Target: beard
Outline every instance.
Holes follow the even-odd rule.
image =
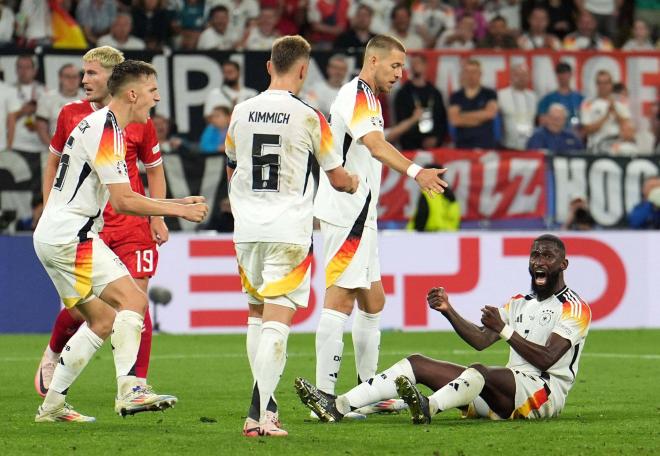
[[[541,285],[536,284],[535,276],[533,271],[530,267],[529,272],[531,276],[531,288],[534,293],[538,295],[547,295],[555,290],[562,270],[550,271],[546,274],[546,280],[545,284]]]
[[[229,87],[233,87],[238,83],[238,79],[225,79],[224,81],[224,85],[231,86]]]

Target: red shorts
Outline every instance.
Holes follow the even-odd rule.
[[[155,274],[158,262],[158,252],[156,243],[152,239],[149,223],[144,223],[127,229],[107,231],[102,231],[99,236],[103,241],[121,260],[125,265],[133,278],[147,278],[151,277]]]

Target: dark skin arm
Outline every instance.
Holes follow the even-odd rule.
[[[528,341],[515,331],[508,341],[509,345],[526,360],[540,370],[545,371],[553,365],[570,349],[571,345],[570,341],[553,332],[544,346]],[[482,315],[481,322],[495,334],[499,334],[505,325],[500,316],[499,310],[495,307],[489,306],[485,306],[482,310]]]
[[[458,335],[466,342],[475,349],[480,351],[494,344],[499,338],[499,334],[486,327],[480,327],[460,316],[456,310],[449,303],[447,294],[443,287],[433,288],[427,293],[427,301],[431,309],[441,312],[450,323]]]

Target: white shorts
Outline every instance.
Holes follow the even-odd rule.
[[[266,303],[276,304],[295,309],[299,307],[307,308],[310,291],[311,265],[313,255],[311,246],[282,243],[254,242],[236,243],[235,246],[243,290],[248,296],[248,303],[257,305]]]
[[[516,385],[514,411],[508,419],[531,419],[550,418],[558,416],[563,409],[564,401],[558,385],[553,387],[553,381],[528,373],[524,373],[514,369],[510,369],[513,373]],[[469,405],[468,412],[463,416],[468,417],[482,417],[497,420],[502,418],[492,411],[484,399],[478,397]]]
[[[377,230],[366,226],[359,232],[354,228],[341,227],[321,221],[320,225],[324,241],[324,263],[326,278],[326,289],[333,285],[348,289],[364,288],[369,289],[372,282],[381,281],[379,260]]]
[[[52,281],[66,308],[72,308],[80,303],[88,301],[95,296],[99,296],[107,284],[129,274],[126,267],[117,256],[97,237],[81,242],[59,245],[46,244],[35,240],[34,245],[35,251],[38,257]]]

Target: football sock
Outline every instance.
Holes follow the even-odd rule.
[[[372,377],[376,374],[380,347],[380,318],[381,312],[370,314],[358,309],[353,323],[352,332],[352,336],[355,354],[356,369],[358,374],[359,381],[364,381]]]
[[[63,404],[68,389],[75,380],[80,374],[92,357],[103,344],[103,340],[99,337],[85,324],[72,336],[66,345],[66,349],[62,351],[61,357],[55,370],[51,384],[44,403],[44,408],[51,408],[59,406]]]
[[[83,324],[84,320],[75,320],[67,309],[62,309],[57,316],[52,331],[49,346],[52,351],[57,354],[61,353],[67,341],[75,334],[79,327]]]
[[[329,309],[323,309],[320,318],[316,334],[316,386],[321,390],[330,394],[334,394],[339,372],[343,350],[343,333],[345,324],[349,316],[341,312]]]
[[[345,414],[352,410],[383,400],[390,399],[398,397],[397,391],[394,381],[398,376],[405,376],[414,383],[416,382],[412,367],[408,359],[404,358],[389,368],[360,384],[345,394],[338,397],[336,401],[336,406],[340,413]]]
[[[284,369],[286,362],[286,353],[287,341],[290,329],[286,324],[274,321],[268,321],[262,324],[262,330],[256,355],[254,365],[256,384],[258,390],[259,398],[260,421],[264,420],[264,415],[271,400]]]
[[[430,411],[432,415],[448,409],[467,405],[473,401],[481,392],[485,384],[485,380],[482,374],[474,368],[468,368],[455,379],[434,393],[429,398],[429,403]]]
[[[140,335],[143,323],[143,317],[138,313],[128,310],[121,310],[116,315],[112,330],[111,341],[118,385],[118,394],[121,398],[136,383],[135,372],[134,372],[140,341]]]
[[[247,324],[247,330],[246,347],[250,368],[254,379],[254,362],[256,355],[260,337],[261,333],[262,319],[258,317],[248,317]]]
[[[148,307],[147,309],[144,318],[143,328],[140,337],[140,342],[135,365],[135,375],[141,383],[146,384],[151,352],[153,328]]]

